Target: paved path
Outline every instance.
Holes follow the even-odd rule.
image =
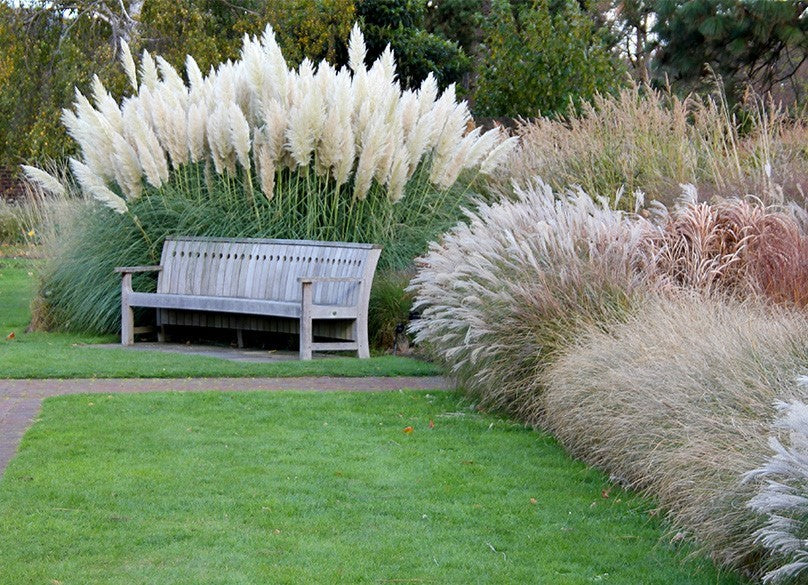
[[[446,379],[439,377],[368,377],[356,378],[334,377],[301,377],[297,378],[235,378],[133,379],[7,380],[0,379],[0,476],[15,453],[21,438],[38,413],[42,399],[51,396],[84,393],[115,393],[169,391],[277,391],[292,390],[325,392],[342,390],[368,392],[406,389],[445,390],[451,387]]]

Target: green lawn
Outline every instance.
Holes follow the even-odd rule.
[[[30,318],[29,306],[35,284],[34,263],[28,260],[12,260],[0,258],[0,378],[178,377],[258,376],[277,377],[302,376],[364,376],[433,375],[440,373],[435,365],[418,360],[392,356],[380,356],[365,360],[353,358],[330,358],[305,362],[293,361],[263,364],[236,362],[207,357],[153,352],[87,347],[92,344],[117,342],[117,338],[58,333],[24,333]],[[6,339],[13,332],[13,339]]]
[[[46,399],[39,422],[26,434],[19,453],[0,480],[0,584],[122,584],[409,583],[521,583],[738,584],[733,576],[718,575],[708,562],[686,561],[662,539],[658,519],[649,514],[649,503],[612,487],[601,474],[570,460],[550,438],[515,424],[469,410],[455,394],[402,392],[370,394],[234,393],[115,395],[82,395]]]

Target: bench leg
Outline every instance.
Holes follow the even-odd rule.
[[[312,292],[311,283],[303,283],[302,288],[302,302],[300,323],[299,327],[300,349],[299,360],[312,360],[312,343],[313,339],[312,322]]]
[[[122,312],[121,337],[121,343],[124,345],[134,345],[134,317],[132,308],[127,305],[122,305]]]
[[[132,290],[132,274],[124,274],[122,280],[121,309],[121,341],[122,345],[134,345],[134,316],[133,311],[128,301],[129,294]]]
[[[357,345],[358,345],[358,358],[370,358],[367,319],[357,319],[355,325]]]

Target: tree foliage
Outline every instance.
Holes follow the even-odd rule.
[[[389,43],[396,56],[400,80],[405,87],[417,87],[431,71],[442,88],[461,81],[470,68],[470,60],[462,49],[457,43],[428,32],[425,28],[425,3],[412,0],[358,0],[356,4],[357,14],[360,18],[368,47],[368,55],[371,60],[377,58]]]
[[[705,64],[722,77],[727,88],[737,95],[748,81],[759,91],[766,92],[791,79],[808,58],[808,1],[737,0],[656,0],[657,21],[654,30],[658,37],[658,49],[656,55],[656,66],[660,75],[668,75],[672,81],[688,88],[696,88],[710,73]],[[800,91],[795,82],[793,90]]]
[[[484,54],[478,87],[475,96],[475,112],[487,116],[524,116],[529,117],[566,111],[571,101],[588,100],[599,92],[609,92],[621,85],[623,72],[621,66],[613,57],[602,29],[593,25],[593,21],[577,2],[555,2],[539,1],[528,7],[515,8],[507,0],[499,0],[494,5],[486,26]]]

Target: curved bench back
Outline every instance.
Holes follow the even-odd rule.
[[[165,239],[162,252],[162,270],[158,277],[157,293],[181,294],[260,299],[295,302],[301,302],[301,288],[298,277],[360,278],[366,286],[350,283],[321,283],[313,287],[314,304],[353,306],[359,304],[368,294],[380,253],[379,245],[291,240],[173,237]]]

